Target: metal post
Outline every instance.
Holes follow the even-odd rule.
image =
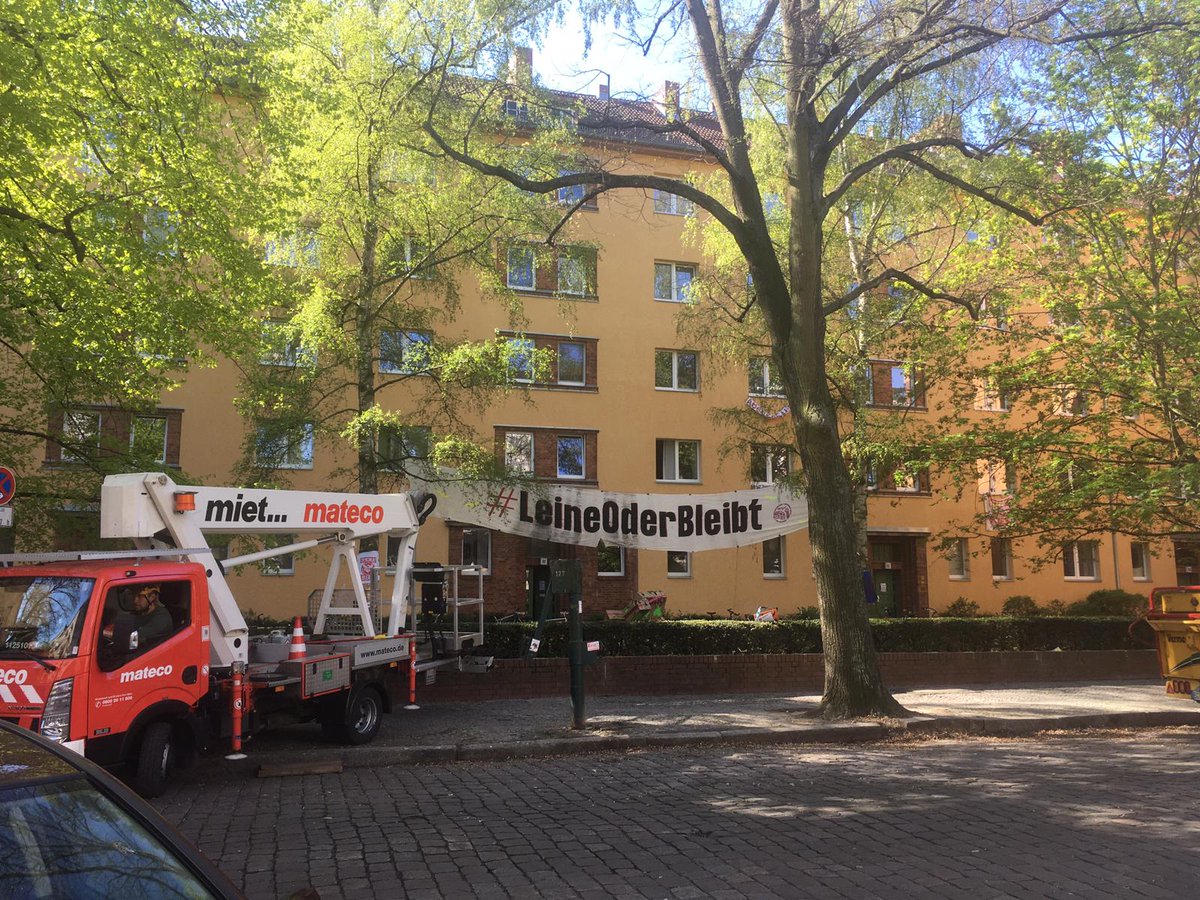
[[[582,628],[582,599],[578,593],[572,592],[568,614],[569,640],[568,652],[570,671],[570,689],[573,711],[573,728],[580,729],[586,728],[584,678],[583,668],[585,651]]]
[[[232,664],[232,675],[230,700],[231,708],[231,751],[225,758],[229,760],[238,760],[246,758],[245,754],[241,752],[242,744],[242,730],[244,701],[243,678],[244,663],[236,661]]]
[[[418,710],[419,707],[416,702],[417,649],[416,639],[415,634],[410,636],[409,645],[409,661],[410,665],[409,678],[409,702],[405,707],[406,710]]]

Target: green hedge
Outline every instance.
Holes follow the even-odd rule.
[[[1038,617],[1030,618],[999,617],[871,620],[876,647],[882,652],[962,652],[1141,649],[1145,646],[1129,639],[1129,618],[1109,617]],[[776,624],[731,620],[656,620],[641,622],[605,621],[584,623],[585,639],[601,641],[605,654],[622,656],[811,653],[821,651],[819,623],[811,620],[785,620]],[[487,647],[497,658],[520,658],[534,630],[534,623],[493,623],[486,626]],[[567,641],[566,623],[556,622],[547,624],[538,658],[566,656]]]

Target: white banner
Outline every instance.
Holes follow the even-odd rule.
[[[541,485],[432,483],[413,478],[413,486],[428,490],[439,496],[435,514],[441,518],[560,543],[594,546],[601,542],[630,548],[699,551],[750,545],[808,527],[808,511],[805,496],[792,494],[778,486],[715,494],[634,494],[575,488],[559,484]]]

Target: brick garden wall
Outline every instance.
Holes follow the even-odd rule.
[[[743,655],[616,657],[603,659],[585,669],[586,690],[596,695],[821,692],[823,679],[823,663],[821,654],[747,654]],[[1086,682],[1158,678],[1157,654],[1152,650],[1116,651],[1089,651],[944,653],[880,653],[883,675],[890,688],[1009,684],[1043,682]],[[418,697],[435,702],[563,696],[569,695],[569,673],[565,659],[497,660],[494,669],[484,676],[441,670],[434,685],[418,684]]]

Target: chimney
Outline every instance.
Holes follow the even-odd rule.
[[[533,59],[532,48],[528,47],[514,47],[509,62],[508,83],[515,84],[529,81],[532,76],[532,63]]]
[[[664,81],[663,86],[656,101],[656,105],[661,113],[669,119],[677,118],[679,113],[680,97],[680,83],[669,81]]]
[[[598,93],[599,99],[605,101],[609,100],[610,84],[606,82],[598,84]]]

